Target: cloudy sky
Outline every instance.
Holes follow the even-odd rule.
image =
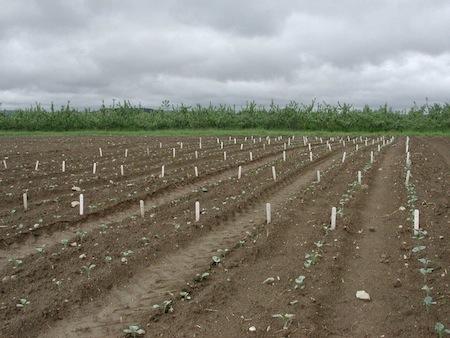
[[[228,104],[240,106],[251,100],[266,105],[272,100],[281,105],[293,101],[309,104],[314,100],[334,105],[345,102],[360,107],[366,104],[377,107],[386,103],[396,109],[410,108],[416,101],[420,106],[428,98],[429,102],[450,103],[450,0],[444,0],[190,0],[154,0],[150,1],[124,0],[0,0],[0,95],[1,109],[27,108],[38,102],[47,108],[52,101],[58,107],[70,101],[72,106],[98,108],[104,99],[106,105],[112,105],[113,100],[130,100],[132,104],[158,108],[165,99],[176,105],[182,103],[189,105]]]

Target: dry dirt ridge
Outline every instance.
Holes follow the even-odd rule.
[[[34,137],[0,138],[2,168],[0,172],[0,227],[1,311],[0,336],[5,337],[324,337],[438,337],[437,322],[450,329],[449,282],[449,264],[450,138],[446,137],[307,137],[205,137]],[[78,200],[81,192],[85,197],[84,216],[70,203]],[[329,228],[332,206],[337,210],[336,230]],[[419,232],[413,233],[414,209],[419,211]],[[201,207],[200,221],[195,220],[195,204],[198,200]],[[357,299],[356,292],[365,290],[371,300]],[[145,201],[145,216],[140,217],[139,200]],[[23,208],[23,193],[27,193],[28,211]],[[267,223],[267,202],[271,209],[271,221]]]

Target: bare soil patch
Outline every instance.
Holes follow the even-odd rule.
[[[132,336],[123,332],[133,324],[146,331],[145,337],[266,337],[359,337],[386,336],[425,337],[437,335],[434,326],[438,321],[450,328],[449,283],[449,203],[450,197],[449,138],[413,137],[409,139],[410,165],[406,164],[406,138],[275,138],[230,136],[226,138],[161,137],[34,137],[0,138],[3,164],[0,174],[0,226],[1,310],[0,335],[6,337],[116,337]],[[421,232],[414,237],[412,212],[417,208],[420,212]],[[85,215],[70,206],[81,193],[85,196]],[[330,215],[333,205],[338,211],[336,230],[330,230]],[[371,301],[358,300],[354,294],[363,289],[371,295]],[[200,202],[202,212],[199,222],[195,222],[194,207],[196,200]],[[272,204],[271,224],[266,223],[266,202]],[[23,211],[22,194],[28,193],[29,210]],[[139,200],[145,201],[145,217],[140,218]],[[427,311],[424,299],[428,294],[433,302]],[[406,170],[411,172],[410,184],[405,186]],[[421,273],[426,258],[430,273]],[[357,182],[357,172],[362,171],[362,183]],[[62,161],[66,161],[66,171],[62,173]],[[238,179],[238,166],[242,168],[242,176]],[[74,185],[81,188],[80,192],[71,190]],[[276,169],[276,181],[272,175],[272,168]],[[322,174],[317,183],[317,170]],[[313,155],[311,162],[309,144]]]

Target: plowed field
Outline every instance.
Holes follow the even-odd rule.
[[[424,337],[437,336],[436,322],[450,327],[449,247],[450,231],[450,137],[285,137],[220,137],[0,137],[0,201],[1,337],[132,337],[132,325],[144,330],[135,337]],[[332,207],[337,208],[336,229],[330,229]],[[414,231],[414,209],[419,211],[419,230]],[[370,295],[370,300],[357,299],[356,293],[363,290]],[[196,221],[196,201],[200,207],[200,219]],[[84,197],[82,213],[79,205],[81,193]],[[267,214],[268,203],[271,210],[270,221]]]

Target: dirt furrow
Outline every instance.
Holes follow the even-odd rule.
[[[189,246],[179,251],[165,257],[159,262],[133,276],[126,285],[113,289],[103,301],[96,301],[80,309],[68,320],[58,323],[50,330],[44,333],[42,337],[76,337],[88,335],[92,337],[113,336],[119,335],[125,325],[133,319],[133,314],[142,310],[147,311],[164,298],[167,292],[179,289],[185,284],[187,280],[204,271],[211,261],[211,257],[218,249],[232,247],[238,243],[255,224],[263,223],[265,218],[264,210],[265,203],[257,203],[243,214],[236,215],[234,219],[223,224],[222,230],[212,232],[198,239],[193,239]],[[292,183],[283,189],[267,197],[266,202],[271,203],[275,210],[285,200],[310,184],[316,178],[316,170],[324,170],[342,156],[338,154],[331,157],[317,166],[311,167]]]

